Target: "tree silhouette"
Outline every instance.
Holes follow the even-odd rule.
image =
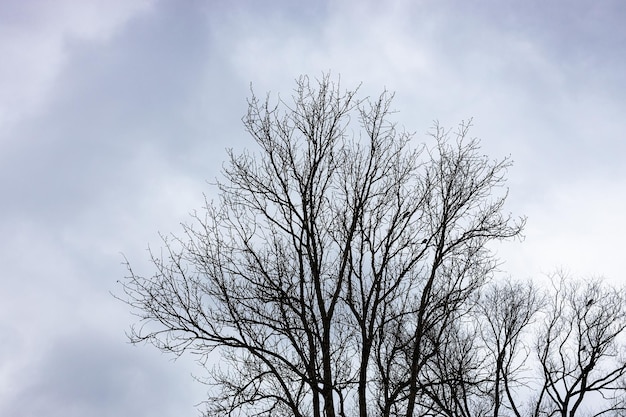
[[[206,204],[179,236],[163,236],[163,251],[152,255],[154,275],[136,274],[129,263],[123,298],[141,319],[129,336],[134,343],[147,341],[166,352],[198,354],[210,373],[209,415],[348,417],[436,415],[467,416],[499,414],[492,399],[512,411],[518,355],[525,349],[520,337],[535,312],[536,302],[521,286],[486,287],[498,264],[488,247],[491,242],[519,237],[525,221],[502,212],[507,193],[504,176],[510,160],[491,160],[480,152],[478,141],[469,136],[470,123],[462,123],[454,132],[435,125],[424,145],[413,145],[413,135],[398,129],[391,119],[392,94],[384,92],[374,100],[357,98],[358,90],[344,90],[327,75],[318,80],[299,78],[291,100],[259,100],[253,93],[243,123],[259,148],[255,153],[229,151],[217,200]],[[600,350],[600,340],[581,332],[586,344]],[[554,345],[552,339],[537,350],[550,357]],[[543,392],[550,397],[554,384],[546,383]],[[588,294],[584,300],[601,299],[598,294]],[[500,303],[514,300],[508,309]]]

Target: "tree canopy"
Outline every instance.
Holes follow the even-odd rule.
[[[507,158],[491,159],[481,152],[479,141],[470,136],[470,121],[451,131],[436,124],[423,144],[415,144],[415,137],[393,123],[392,94],[385,91],[375,99],[359,98],[358,89],[345,90],[327,74],[320,79],[298,78],[291,100],[251,97],[243,124],[256,143],[257,151],[229,151],[216,201],[208,201],[179,235],[163,236],[163,251],[152,254],[153,275],[140,275],[128,265],[129,276],[123,282],[124,298],[141,320],[129,335],[134,343],[147,341],[166,352],[197,354],[209,372],[208,415],[325,417],[410,416],[575,415],[583,401],[595,392],[607,397],[605,410],[623,410],[624,345],[618,344],[626,324],[623,292],[596,281],[571,281],[556,277],[550,290],[540,289],[532,283],[494,277],[499,263],[490,249],[493,242],[520,238],[526,219],[505,212]]]

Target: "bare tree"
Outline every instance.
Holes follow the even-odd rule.
[[[180,237],[163,237],[164,251],[151,257],[156,271],[152,276],[139,275],[128,265],[129,275],[123,284],[125,298],[142,322],[131,333],[132,342],[149,341],[160,349],[179,355],[191,351],[206,361],[214,388],[206,405],[211,415],[348,417],[359,416],[470,415],[483,406],[478,402],[453,403],[450,396],[461,390],[476,393],[483,377],[476,361],[485,353],[475,351],[477,329],[471,325],[472,296],[490,279],[497,262],[486,247],[490,242],[518,237],[525,221],[502,213],[505,200],[504,176],[510,160],[493,161],[480,153],[478,141],[469,137],[469,122],[452,132],[435,125],[429,144],[411,146],[412,135],[399,131],[390,119],[392,95],[385,92],[375,100],[357,99],[357,91],[344,91],[326,75],[316,82],[300,77],[291,101],[251,98],[243,123],[258,145],[259,153],[229,154],[217,203],[208,202]],[[211,367],[214,352],[221,354],[221,366]]]
[[[520,400],[520,389],[530,382],[530,366],[526,363],[531,352],[529,330],[544,303],[544,295],[531,281],[519,282],[508,279],[500,281],[496,281],[486,286],[477,303],[478,318],[480,325],[480,338],[483,343],[480,350],[484,350],[488,358],[485,362],[489,372],[489,378],[485,391],[492,398],[490,415],[496,417],[506,412],[511,412],[517,417],[521,417],[524,412],[523,401]]]
[[[561,274],[554,277],[551,298],[546,314],[546,319],[537,339],[536,349],[541,367],[541,384],[533,415],[572,417],[579,415],[624,415],[626,411],[626,387],[624,378],[626,374],[626,293],[623,288],[616,288],[598,280],[573,280]],[[589,405],[583,414],[582,410],[585,404]]]

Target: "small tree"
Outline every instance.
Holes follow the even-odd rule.
[[[553,277],[550,301],[547,306],[545,323],[539,330],[536,346],[536,351],[541,367],[541,384],[533,415],[538,416],[552,416],[573,417],[577,415],[608,415],[623,416],[626,412],[626,293],[623,288],[613,287],[599,280],[573,280],[561,275]],[[583,412],[584,403],[592,406]]]
[[[481,349],[486,353],[485,366],[488,370],[484,392],[490,397],[490,416],[506,415],[510,412],[517,417],[521,417],[525,412],[520,396],[520,388],[533,381],[530,374],[532,368],[528,362],[531,351],[529,330],[545,301],[544,296],[531,281],[518,282],[508,279],[492,283],[486,287],[477,303],[477,317],[480,329]]]
[[[313,84],[306,76],[299,79],[291,102],[250,99],[244,125],[259,147],[259,154],[229,152],[223,182],[218,182],[219,200],[195,215],[193,224],[183,226],[182,237],[163,237],[164,253],[151,255],[156,272],[151,277],[138,274],[128,265],[129,275],[123,284],[127,301],[143,323],[131,332],[132,342],[149,341],[160,349],[179,355],[190,351],[213,363],[209,355],[216,350],[221,356],[220,366],[209,368],[214,386],[207,403],[211,415],[303,416],[364,416],[469,415],[483,407],[481,385],[484,378],[474,359],[487,356],[477,349],[473,297],[492,275],[497,262],[486,247],[490,242],[518,237],[525,221],[502,213],[505,200],[504,175],[510,160],[492,161],[480,153],[478,141],[469,137],[469,123],[462,123],[454,133],[436,125],[431,134],[432,143],[411,147],[412,135],[399,131],[390,119],[392,95],[385,92],[375,100],[357,99],[357,90],[343,92],[327,75]],[[465,396],[453,397],[462,389]]]
[[[483,390],[491,400],[483,403],[490,405],[488,415],[506,415],[542,417],[609,416],[622,416],[626,410],[626,294],[623,287],[614,287],[600,280],[575,280],[560,273],[550,278],[550,288],[540,289],[531,282],[497,281],[487,285],[479,298],[476,318],[480,326],[481,343],[477,350],[486,352],[488,359],[484,362],[487,373]]]

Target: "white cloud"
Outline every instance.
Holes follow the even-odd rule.
[[[502,256],[506,261],[505,270],[520,278],[530,277],[541,279],[542,275],[551,273],[561,268],[577,277],[602,276],[617,283],[623,281],[623,242],[626,235],[626,221],[623,215],[623,209],[626,205],[626,182],[623,178],[609,179],[602,177],[594,177],[565,183],[551,184],[545,192],[540,193],[519,208],[529,217],[525,232],[526,238],[525,242],[505,245],[502,250]]]

